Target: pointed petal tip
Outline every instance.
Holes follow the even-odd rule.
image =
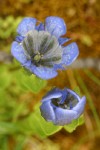
[[[86,96],[83,96],[81,99],[81,100],[85,106],[86,100]]]
[[[83,112],[85,107],[86,101],[86,97],[84,95],[80,100],[78,104],[72,109],[77,112],[77,114],[76,118],[78,118]]]

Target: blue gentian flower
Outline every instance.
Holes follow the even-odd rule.
[[[17,36],[15,41],[12,43],[11,52],[14,57],[22,64],[22,66],[29,70],[30,72],[43,79],[49,79],[54,77],[58,75],[57,71],[58,69],[62,69],[66,66],[70,65],[77,57],[79,53],[77,44],[74,42],[66,46],[64,46],[62,45],[70,39],[66,38],[60,37],[66,33],[66,26],[64,21],[62,18],[56,17],[50,16],[52,17],[47,17],[44,24],[37,21],[35,18],[27,17],[22,20],[17,29],[18,36]],[[38,26],[37,23],[39,23]]]
[[[56,125],[61,125],[61,126],[71,123],[73,120],[78,118],[83,112],[86,101],[86,99],[84,95],[81,99],[74,91],[73,91],[69,89],[65,88],[66,89],[61,90],[57,88],[55,88],[53,89],[46,94],[47,95],[43,97],[42,101],[42,105],[40,107],[41,114],[42,116],[45,120],[53,122]]]

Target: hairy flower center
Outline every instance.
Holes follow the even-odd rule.
[[[52,102],[55,106],[65,109],[71,109],[75,106],[76,106],[78,102],[77,98],[73,95],[69,93],[68,93],[65,100],[64,101],[61,99],[63,98],[54,98],[53,97]],[[62,100],[63,102],[62,104]]]
[[[33,64],[37,65],[35,66],[40,66],[40,65],[48,67],[53,67],[54,64],[58,64],[61,63],[62,55],[62,48],[59,44],[58,41],[55,36],[53,36],[49,33],[46,31],[40,31],[35,30],[28,32],[28,33],[22,42],[22,43],[26,57],[27,57],[27,59],[31,60]]]

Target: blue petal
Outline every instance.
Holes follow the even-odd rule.
[[[68,93],[66,88],[61,91],[62,95],[61,99],[60,104],[63,104],[67,97],[67,93]]]
[[[32,66],[35,66],[33,65],[32,64],[31,60],[29,60],[25,63],[21,65],[32,72],[31,70]]]
[[[86,97],[84,95],[80,100],[78,104],[72,109],[77,112],[77,116],[75,117],[78,117],[83,113],[86,102]]]
[[[46,94],[47,95],[43,97],[42,102],[53,99],[54,98],[60,98],[62,95],[61,90],[57,89],[59,88],[55,88],[53,89]]]
[[[50,79],[55,77],[55,75],[56,77],[58,73],[52,68],[48,68],[44,67],[40,66],[42,67],[35,67],[33,71],[34,73],[35,74],[39,77],[43,79]]]
[[[22,47],[19,43],[15,42],[12,43],[11,52],[12,54],[20,63],[25,64],[27,61],[27,59],[24,53],[24,51]]]
[[[61,64],[55,64],[54,67],[55,70],[61,69],[59,70],[65,70],[64,66]]]
[[[71,121],[75,119],[77,115],[77,113],[76,112],[72,110],[68,110],[60,108],[59,108],[55,109],[56,122],[55,120],[54,124],[63,126],[63,125],[71,123]]]
[[[60,45],[62,45],[70,40],[69,38],[59,38],[58,41]]]
[[[24,37],[19,35],[17,36],[16,37],[16,41],[20,43],[21,42],[23,41]]]
[[[22,35],[22,36],[27,34],[28,31],[36,29],[35,28],[36,22],[37,20],[35,18],[27,17],[25,18],[24,18],[18,26],[17,30],[18,34]]]
[[[43,102],[41,106],[40,107],[41,114],[43,117],[44,118],[48,121],[55,121],[55,114],[53,108],[50,103],[52,102],[49,101],[45,102],[47,101]]]
[[[66,32],[66,26],[64,20],[62,18],[50,16],[51,17],[47,17],[46,20],[45,24],[46,26],[47,31],[51,33],[51,34],[56,36],[58,39],[62,34],[63,36]]]
[[[79,95],[75,92],[67,88],[67,91],[72,95],[75,97],[76,97],[77,100],[80,101],[80,99]]]
[[[62,59],[62,64],[66,65],[67,66],[71,64],[77,57],[79,53],[78,47],[76,43],[74,42],[68,45],[69,46],[64,47]]]
[[[44,29],[44,25],[45,24],[41,23],[37,26],[36,25],[36,30],[41,31],[45,30]]]

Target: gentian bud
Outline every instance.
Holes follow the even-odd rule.
[[[81,99],[78,94],[77,94],[73,91],[69,89],[65,88],[64,90],[61,90],[57,88],[55,88],[53,89],[46,94],[47,95],[43,97],[42,101],[42,105],[40,107],[41,114],[42,116],[45,120],[53,122],[56,125],[60,125],[62,126],[70,123],[75,119],[76,119],[83,113],[86,101],[86,99],[84,95]]]

